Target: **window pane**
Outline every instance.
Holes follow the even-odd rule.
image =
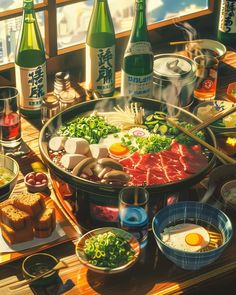
[[[57,18],[58,40],[58,49],[85,42],[85,39],[93,4],[93,0],[90,0],[57,8]],[[207,8],[208,4],[208,0],[147,0],[147,14],[148,24],[155,23],[164,20],[196,12]],[[134,9],[134,1],[124,0],[108,0],[111,13],[116,33],[130,30],[132,25]]]
[[[84,42],[85,40],[88,25],[92,10],[93,2],[92,0],[81,2],[74,4],[68,5],[57,8],[57,31],[58,37],[57,41],[59,49]]]
[[[22,7],[23,3],[23,0],[0,0],[0,12],[2,11],[14,9]],[[41,3],[45,0],[34,0],[35,5],[36,4]]]
[[[0,22],[0,65],[5,64],[10,62],[14,62],[14,59],[15,49],[18,37],[21,24],[21,17],[22,19],[21,15],[20,17],[13,18],[1,21]],[[36,12],[37,19],[43,39],[44,39],[45,35],[44,26],[44,13],[42,12],[38,12],[37,14]]]

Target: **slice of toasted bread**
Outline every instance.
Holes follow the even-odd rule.
[[[6,200],[1,202],[0,205],[0,211],[1,209],[2,208],[8,205],[13,205],[13,200],[14,199],[10,198]]]
[[[30,216],[34,218],[38,216],[43,211],[45,207],[45,203],[43,197],[39,194],[23,193],[14,198],[14,205],[18,208],[28,213]]]
[[[56,222],[55,209],[53,208],[46,208],[38,217],[38,218],[34,220],[34,224],[35,230],[43,230],[54,229],[55,227]]]
[[[8,204],[0,209],[0,219],[3,224],[7,225],[13,229],[14,230],[19,230],[23,229],[28,226],[32,226],[32,222],[29,214],[15,207],[14,205]]]
[[[52,233],[54,229],[50,228],[41,230],[35,229],[34,234],[34,236],[37,238],[46,238],[50,236],[51,236]]]
[[[7,225],[2,223],[1,226],[2,234],[3,238],[7,241],[8,244],[14,244],[28,241],[33,239],[34,238],[33,227],[29,225],[22,229],[16,231]]]

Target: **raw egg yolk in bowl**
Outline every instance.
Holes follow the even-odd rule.
[[[200,234],[196,233],[189,233],[191,234],[187,234],[185,238],[185,241],[188,245],[193,246],[200,246],[202,244],[203,238]]]

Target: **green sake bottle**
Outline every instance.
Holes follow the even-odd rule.
[[[20,107],[22,115],[31,118],[40,119],[42,99],[46,96],[47,92],[46,64],[46,60],[44,47],[37,21],[34,9],[34,4],[33,0],[23,0],[23,16],[21,28],[18,40],[15,58],[15,64],[16,86],[19,92],[20,102]]]
[[[112,20],[107,0],[95,0],[93,9],[88,29],[86,41],[86,90],[98,91],[102,96],[112,96],[114,92],[115,84],[115,34]]]
[[[152,98],[153,92],[153,54],[151,46],[149,39],[146,21],[146,0],[135,0],[135,14],[130,37],[125,52],[122,65],[121,74],[121,94],[125,96],[136,96],[143,97]]]
[[[220,10],[219,19],[218,30],[217,39],[221,42],[226,45],[232,46],[232,45],[236,46],[236,0],[221,0],[220,5]]]

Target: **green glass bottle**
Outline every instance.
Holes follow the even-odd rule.
[[[22,115],[31,118],[39,119],[41,110],[42,99],[46,96],[47,92],[46,64],[46,60],[44,47],[37,21],[34,9],[34,4],[33,0],[23,0],[23,16],[21,28],[18,40],[15,58],[15,64],[16,86],[19,92],[20,100],[20,107]]]
[[[129,96],[133,95],[143,97],[147,97],[152,98],[153,92],[153,54],[151,46],[149,39],[146,21],[146,0],[135,0],[135,15],[130,36],[127,47],[125,51],[122,67],[121,74],[121,94],[125,96]]]
[[[232,46],[232,45],[236,46],[236,0],[221,0],[220,7],[220,11],[218,29],[217,39],[221,42],[226,45]]]
[[[86,86],[87,90],[92,90],[97,91],[104,96],[112,96],[114,92],[115,82],[115,34],[112,20],[107,0],[95,0],[93,10],[90,21],[87,34],[86,43]]]

